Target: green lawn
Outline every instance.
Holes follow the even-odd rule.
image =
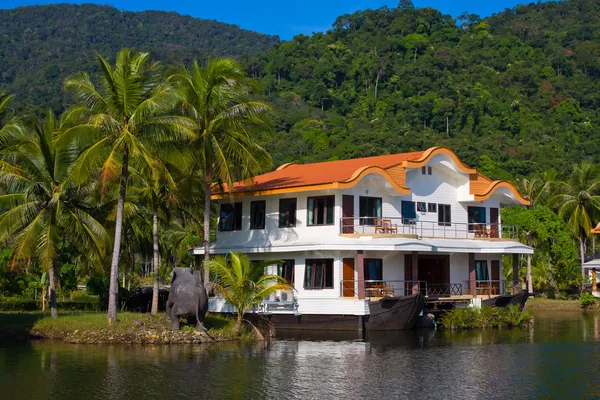
[[[197,339],[197,331],[191,326],[184,326],[182,320],[182,328],[180,332],[170,332],[171,321],[163,313],[156,316],[149,314],[126,312],[119,313],[117,324],[108,325],[106,313],[78,312],[64,312],[59,314],[59,318],[55,319],[51,318],[48,313],[34,312],[16,313],[12,312],[1,312],[0,317],[0,337],[19,337],[31,334],[39,337],[61,339],[77,342],[101,342],[106,341],[141,342],[166,340],[173,342],[178,340]],[[233,332],[234,320],[230,315],[212,314],[206,317],[205,326],[209,331],[210,336],[216,340],[230,340],[247,337],[246,332],[242,332],[241,336]]]

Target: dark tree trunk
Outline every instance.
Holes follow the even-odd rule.
[[[128,161],[129,151],[126,145],[124,150],[121,175],[120,180],[120,187],[117,208],[114,243],[111,266],[110,284],[109,291],[108,318],[109,325],[117,321],[118,293],[118,271],[122,229],[123,216],[128,177]]]
[[[159,278],[159,242],[158,219],[158,212],[156,204],[154,204],[153,211],[153,257],[153,291],[151,311],[152,316],[158,314],[158,294],[159,290],[158,286]]]
[[[210,241],[210,225],[211,203],[211,191],[211,182],[207,179],[205,180],[204,209],[204,223],[203,232],[204,236],[203,240],[204,250],[204,260],[207,261],[210,259],[210,253],[209,249]],[[208,292],[210,288],[210,273],[208,267],[206,263],[203,264],[204,284]]]

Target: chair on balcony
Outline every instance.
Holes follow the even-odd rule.
[[[489,238],[490,236],[487,228],[485,224],[475,224],[474,227],[474,234],[475,238]]]
[[[379,218],[375,219],[375,233],[379,233],[390,234],[392,233],[397,234],[398,232],[398,228],[397,224],[392,224],[392,223],[391,219],[384,219]]]

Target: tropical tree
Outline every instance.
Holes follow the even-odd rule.
[[[552,198],[552,202],[558,206],[559,215],[566,219],[569,226],[579,241],[581,263],[582,271],[585,260],[585,243],[592,227],[592,215],[600,211],[600,177],[598,167],[589,161],[585,161],[580,164],[574,165],[571,176],[565,181],[557,182],[557,188],[558,194]]]
[[[84,123],[63,133],[60,139],[61,143],[75,143],[86,147],[73,167],[71,174],[77,183],[85,182],[91,173],[99,168],[98,179],[102,190],[106,190],[109,186],[119,180],[119,190],[115,223],[114,245],[112,254],[108,312],[109,323],[115,322],[117,317],[118,285],[118,268],[122,234],[123,214],[129,175],[129,162],[145,164],[152,168],[152,151],[164,143],[190,136],[194,125],[192,121],[182,117],[165,115],[179,98],[179,94],[167,83],[161,82],[158,63],[150,61],[148,53],[136,53],[126,48],[118,53],[114,67],[102,56],[97,55],[101,73],[101,84],[98,90],[87,73],[78,73],[67,78],[64,85],[80,104],[74,110],[80,110],[85,117]]]
[[[153,291],[151,313],[155,316],[158,312],[158,308],[160,252],[159,213],[161,210],[164,215],[168,216],[169,212],[167,205],[171,205],[175,206],[177,202],[176,193],[176,185],[170,172],[163,162],[158,158],[153,159],[153,167],[134,172],[135,184],[131,198],[136,198],[142,200],[148,207],[151,213],[152,217],[153,281]]]
[[[235,326],[235,331],[239,330],[243,321],[247,322],[253,327],[252,323],[244,319],[245,313],[253,307],[258,305],[266,298],[278,290],[293,290],[284,278],[277,275],[265,274],[265,268],[278,262],[276,261],[267,261],[253,262],[244,254],[229,253],[229,259],[219,256],[204,263],[210,268],[216,277],[215,287],[225,298],[228,303],[235,307],[237,315]]]
[[[57,309],[55,285],[55,270],[59,255],[66,239],[75,241],[81,249],[85,249],[85,256],[100,260],[111,241],[102,225],[93,217],[93,208],[84,200],[94,189],[93,184],[76,185],[70,178],[69,171],[75,159],[73,146],[62,148],[57,145],[56,138],[61,130],[66,129],[70,122],[71,114],[65,114],[59,121],[49,110],[44,121],[35,122],[27,129],[4,131],[0,134],[0,178],[4,191],[0,198],[0,241],[4,241],[9,238],[14,251],[9,263],[13,268],[21,262],[35,258],[42,267],[48,271],[51,316],[57,318]]]
[[[181,113],[196,122],[195,135],[190,145],[193,155],[192,170],[197,172],[196,177],[203,189],[204,205],[203,244],[205,261],[210,259],[209,247],[210,233],[211,200],[210,195],[213,184],[219,184],[227,190],[232,191],[234,181],[248,178],[271,165],[271,157],[257,142],[252,134],[256,128],[265,128],[269,126],[267,114],[269,107],[262,102],[250,100],[252,86],[240,64],[230,59],[218,58],[208,61],[204,69],[195,61],[190,69],[182,67],[178,72],[170,77],[168,81],[176,83],[182,94]],[[204,283],[209,284],[209,269],[204,267]]]

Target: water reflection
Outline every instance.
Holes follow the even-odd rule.
[[[357,333],[278,332],[278,339],[268,344],[248,344],[230,343],[214,345],[129,346],[71,345],[50,342],[0,343],[0,385],[3,399],[79,399],[84,397],[94,399],[162,398],[309,398],[416,398],[439,399],[490,398],[600,398],[600,314],[554,313],[536,315],[534,324],[524,329],[453,332],[432,331],[371,332],[363,339]]]

